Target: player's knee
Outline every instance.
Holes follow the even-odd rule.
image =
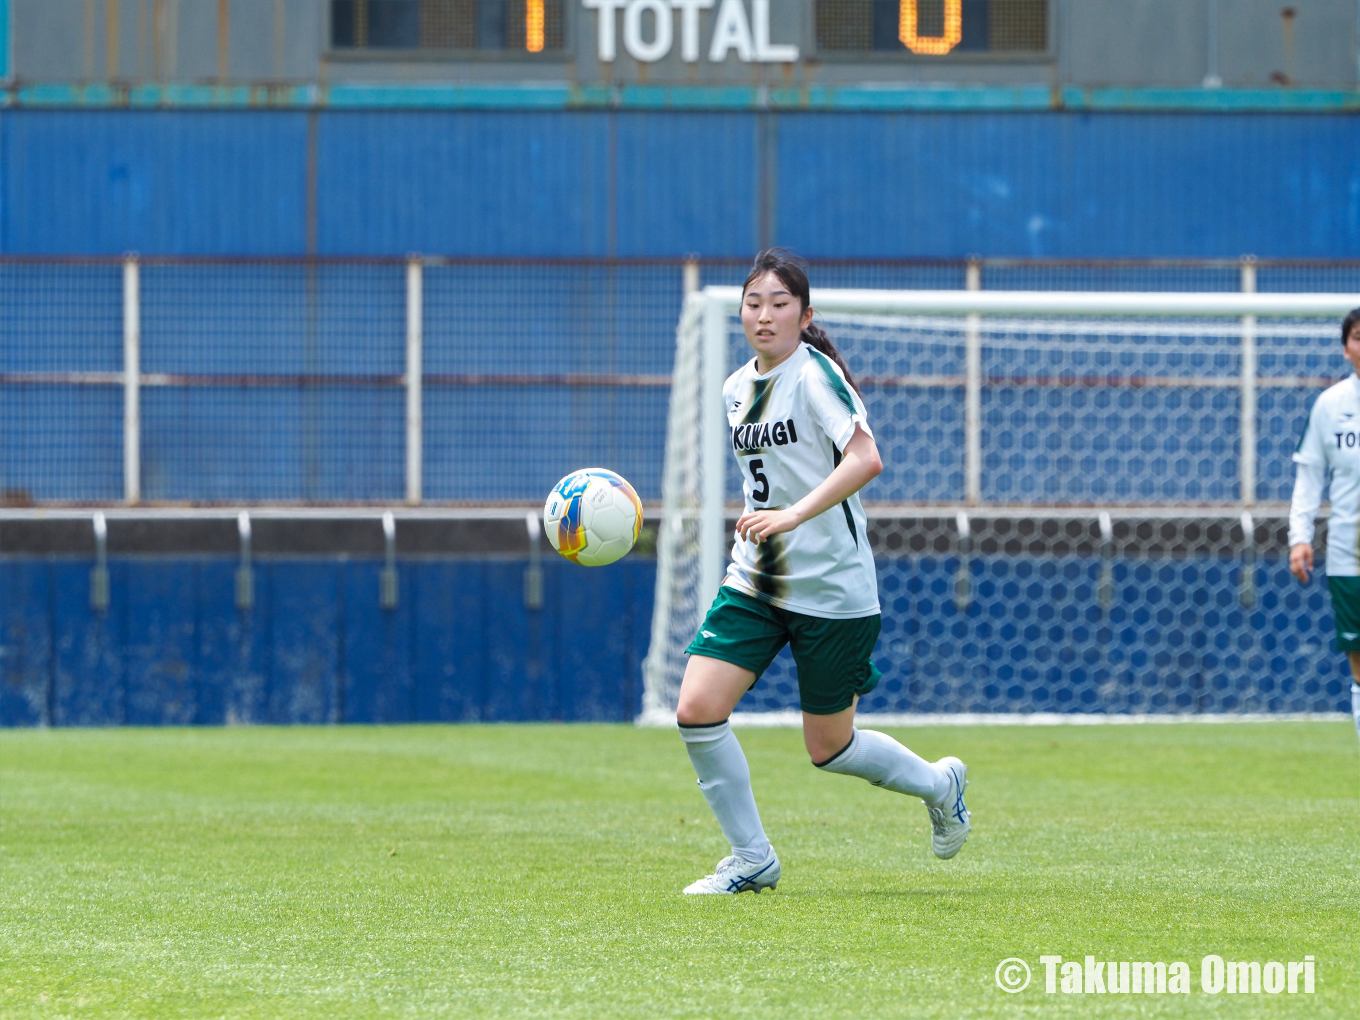
[[[677,722],[683,726],[698,726],[721,722],[725,717],[716,706],[707,703],[704,699],[691,697],[687,698],[682,696],[677,707]]]
[[[827,720],[805,719],[803,736],[805,747],[813,764],[819,766],[843,752],[852,739],[854,732],[852,722],[848,719]]]
[[[815,739],[805,736],[805,746],[813,765],[820,765],[836,755],[844,746],[845,741],[835,742],[824,739]]]
[[[696,709],[692,704],[682,700],[677,707],[677,722],[683,726],[690,726],[699,725],[700,723]]]

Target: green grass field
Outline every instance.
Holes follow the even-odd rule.
[[[893,731],[928,758],[954,752],[969,762],[975,832],[958,859],[942,863],[930,856],[926,813],[918,802],[811,768],[796,730],[741,730],[766,825],[784,864],[777,893],[689,899],[678,892],[726,853],[675,733],[600,725],[0,732],[0,1016],[7,1017],[1235,1017],[1356,1017],[1360,1002],[1360,748],[1348,722],[1102,727],[926,729]],[[1042,954],[1191,963],[1191,995],[1046,995],[1037,958]],[[1316,960],[1315,995],[1208,995],[1200,990],[1200,959],[1211,952],[1236,960]],[[1036,973],[1025,992],[1006,995],[993,980],[998,962],[1023,957]]]

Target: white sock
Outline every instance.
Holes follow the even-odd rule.
[[[741,747],[727,720],[720,723],[702,727],[680,726],[680,733],[698,778],[698,784],[734,854],[752,863],[761,863],[769,853],[771,845],[763,830],[751,787],[749,768]]]
[[[1352,711],[1358,735],[1360,735],[1360,684],[1353,682],[1351,689],[1351,697]]]
[[[945,771],[926,761],[888,735],[875,731],[853,729],[850,743],[835,757],[816,766],[826,771],[861,777],[874,785],[901,793],[917,796],[928,802],[940,801],[949,791],[949,776]]]

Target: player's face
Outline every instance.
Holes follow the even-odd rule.
[[[1360,323],[1357,323],[1350,331],[1343,346],[1343,352],[1347,361],[1351,363],[1357,374],[1360,374]]]
[[[802,329],[811,321],[813,312],[810,307],[804,311],[798,300],[776,274],[769,273],[753,282],[744,295],[741,317],[746,338],[758,355],[763,369],[767,370],[781,362],[797,347]]]

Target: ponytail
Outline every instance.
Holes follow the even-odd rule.
[[[843,356],[831,341],[828,335],[820,326],[814,322],[801,332],[800,339],[822,353],[837,365],[844,376],[846,381],[858,394],[862,395]]]
[[[743,285],[743,293],[754,281],[768,273],[774,273],[800,302],[801,310],[805,312],[810,304],[810,288],[803,261],[786,250],[778,247],[764,250],[756,256],[751,271]],[[847,382],[856,392],[861,393],[846,362],[825,331],[815,323],[809,323],[808,327],[800,332],[800,340],[808,344],[830,359],[839,367]]]

